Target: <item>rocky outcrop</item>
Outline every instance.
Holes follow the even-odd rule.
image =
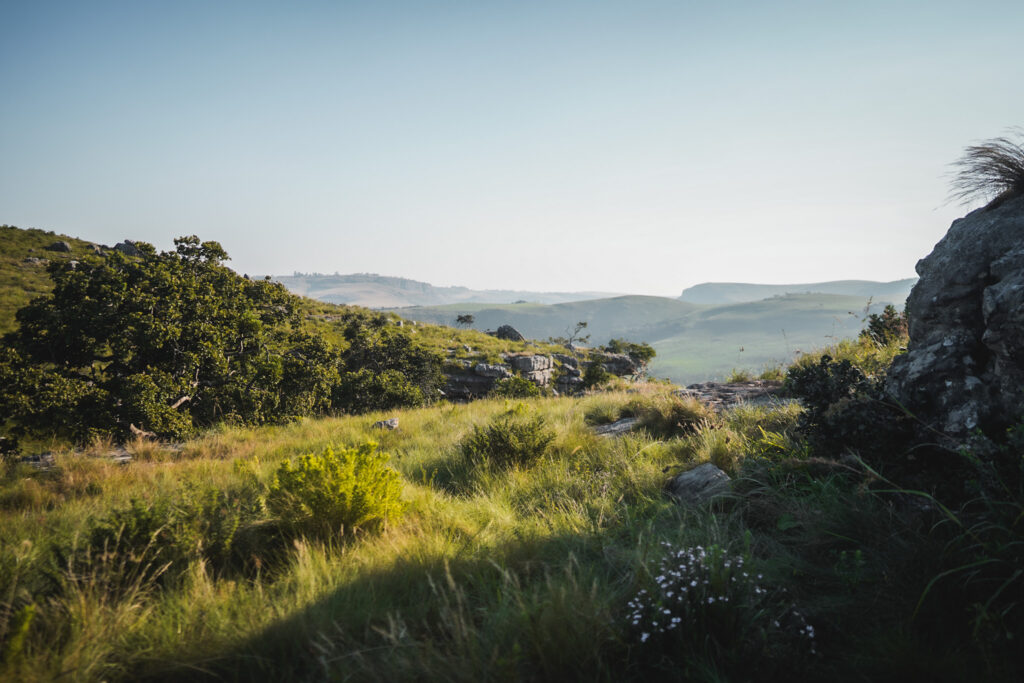
[[[516,373],[542,387],[550,385],[553,369],[553,363],[551,357],[540,355],[506,355],[507,363],[493,364],[456,359],[448,360],[449,370],[446,374],[446,384],[443,390],[446,397],[467,400],[485,396],[491,391],[498,380],[513,377]]]
[[[486,396],[494,386],[496,379],[492,377],[481,376],[471,372],[463,372],[446,373],[443,392],[446,398],[468,400]]]
[[[1019,419],[1024,402],[1024,195],[974,211],[954,222],[946,235],[916,267],[920,278],[907,301],[910,341],[907,353],[896,358],[888,374],[887,390],[920,420],[954,438],[962,438],[976,428],[1001,428]]]
[[[720,495],[729,493],[731,489],[730,478],[726,473],[711,463],[704,463],[673,478],[666,486],[666,492],[678,502],[684,504],[697,505],[708,501]]]
[[[726,383],[712,382],[693,384],[676,392],[679,396],[689,396],[695,398],[717,409],[724,408],[742,403],[753,404],[759,404],[782,400],[783,385],[782,381],[764,380],[755,380],[747,382]]]
[[[634,417],[628,417],[595,427],[593,431],[596,435],[608,437],[620,436],[633,430],[640,424],[640,418]]]
[[[501,379],[511,377],[512,373],[507,365],[501,364],[497,364],[477,363],[473,368],[474,373],[482,377],[486,377],[496,379]]]
[[[128,256],[138,256],[141,254],[132,240],[126,240],[123,242],[117,243],[114,247],[114,249]]]
[[[63,241],[57,241],[45,247],[45,250],[57,252],[70,253],[72,250],[70,243]]]
[[[525,378],[542,387],[548,386],[551,380],[553,372],[553,362],[551,357],[542,355],[527,355],[523,356],[510,356],[508,359],[512,366]]]
[[[488,331],[489,334],[503,340],[512,341],[525,341],[525,337],[520,332],[510,325],[502,325],[495,331]]]
[[[633,358],[625,354],[621,354],[597,352],[590,352],[590,358],[592,362],[601,362],[609,373],[618,376],[628,376],[636,374],[640,371],[640,367]]]

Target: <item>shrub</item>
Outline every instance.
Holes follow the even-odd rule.
[[[714,410],[695,398],[668,393],[640,395],[629,402],[623,412],[640,418],[641,424],[653,434],[664,437],[679,436],[696,431],[701,424],[714,422],[717,418]]]
[[[753,376],[749,370],[733,368],[726,379],[726,383],[743,383],[753,381]]]
[[[881,314],[869,314],[867,322],[867,327],[860,333],[860,337],[869,339],[882,346],[906,341],[908,331],[908,323],[906,311],[899,311],[891,304],[886,306]]]
[[[802,400],[806,409],[801,415],[798,424],[800,431],[806,435],[812,447],[826,455],[852,450],[860,453],[869,459],[894,461],[908,443],[911,435],[907,419],[897,405],[892,404],[886,395],[881,380],[869,379],[848,360],[835,361],[827,354],[821,357],[817,364],[791,367],[785,380],[787,389],[795,396]]]
[[[347,412],[355,414],[373,411],[383,411],[423,404],[424,398],[421,389],[413,384],[407,376],[396,370],[388,370],[377,372],[367,369],[342,374],[332,393],[332,401],[335,406]]]
[[[951,197],[967,204],[976,199],[988,200],[993,198],[1004,199],[1014,195],[1024,193],[1024,145],[1004,137],[998,137],[973,146],[967,147],[964,154],[954,165],[959,169],[952,183]],[[1024,135],[1024,129],[1013,129],[1018,136]]]
[[[602,362],[594,360],[588,365],[583,375],[584,387],[588,389],[598,386],[608,381],[613,376],[607,370]]]
[[[163,499],[152,501],[133,499],[129,504],[93,521],[89,529],[86,547],[60,551],[61,564],[67,564],[73,576],[90,577],[109,589],[118,590],[131,586],[140,587],[178,575],[193,561],[202,559],[214,570],[228,569],[235,536],[241,525],[255,519],[260,513],[259,493],[247,487],[229,491],[191,486],[183,490],[179,499],[173,502]]]
[[[770,661],[792,668],[802,655],[815,653],[815,630],[795,608],[764,587],[764,577],[751,567],[749,558],[730,554],[716,545],[706,548],[699,546],[675,550],[667,543],[662,543],[667,552],[661,560],[650,588],[641,589],[628,604],[628,633],[655,662],[659,654],[684,667],[683,678],[689,679],[700,665],[711,663],[742,679]],[[711,661],[699,662],[703,656]]]
[[[386,464],[390,455],[378,450],[376,443],[368,442],[357,447],[337,450],[328,447],[321,454],[304,454],[296,462],[286,461],[277,470],[266,498],[267,508],[280,519],[282,525],[297,534],[315,536],[326,539],[353,535],[360,532],[380,532],[388,523],[399,520],[406,506],[401,499],[401,476]]]
[[[785,376],[785,371],[782,365],[777,363],[775,363],[766,365],[756,379],[768,381],[782,381]]]
[[[536,384],[522,377],[514,376],[498,380],[495,384],[489,395],[493,397],[516,398],[525,398],[538,397],[542,395],[542,391]]]
[[[475,465],[489,465],[501,468],[529,465],[538,460],[544,455],[555,437],[555,433],[548,428],[543,417],[538,415],[527,415],[520,405],[491,420],[487,425],[474,427],[473,432],[462,441],[460,448],[464,459]]]

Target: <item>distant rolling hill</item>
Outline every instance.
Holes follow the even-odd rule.
[[[711,305],[760,301],[770,297],[791,294],[833,294],[866,298],[891,302],[902,306],[918,278],[910,278],[889,282],[880,282],[860,280],[849,280],[814,283],[773,285],[742,283],[703,283],[684,289],[679,299],[691,303]]]
[[[464,287],[438,287],[424,282],[403,278],[364,273],[341,275],[295,273],[291,276],[274,276],[273,279],[283,284],[294,293],[331,303],[357,305],[372,308],[399,308],[407,306],[437,306],[462,303],[512,303],[518,301],[547,304],[611,297],[614,293],[602,292],[538,292],[514,290],[475,290]]]
[[[473,327],[484,331],[509,323],[527,337],[539,339],[564,335],[579,321],[587,322],[591,345],[606,343],[611,337],[651,343],[659,354],[651,364],[651,374],[684,384],[726,377],[733,368],[759,370],[770,363],[788,363],[796,352],[817,349],[843,338],[855,337],[863,327],[869,297],[828,294],[795,294],[769,298],[761,301],[709,306],[662,297],[628,296],[550,305],[529,304],[507,305],[471,304],[408,308],[399,311],[404,318],[453,326],[458,315],[473,314]],[[869,312],[876,312],[887,303],[903,303],[873,299]]]

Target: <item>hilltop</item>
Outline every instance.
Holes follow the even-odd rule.
[[[889,282],[881,282],[861,280],[849,280],[796,284],[780,284],[722,283],[712,282],[700,284],[684,289],[679,300],[699,304],[720,304],[754,302],[777,296],[784,296],[792,294],[831,294],[869,298],[891,302],[901,307],[918,278],[908,278]]]
[[[15,329],[14,313],[32,299],[48,293],[53,286],[45,268],[50,260],[72,261],[94,254],[92,242],[38,229],[22,229],[4,224],[0,229],[0,335]],[[47,248],[62,242],[67,244],[69,251],[55,251]]]

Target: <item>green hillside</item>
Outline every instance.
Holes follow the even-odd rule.
[[[0,335],[15,328],[14,313],[31,299],[48,293],[53,287],[46,270],[46,260],[80,260],[93,254],[90,242],[37,229],[21,229],[3,224],[0,228]],[[65,241],[71,246],[71,252],[47,251],[47,247],[58,241]],[[43,262],[29,262],[28,259],[41,259]]]
[[[395,310],[409,319],[452,325],[458,315],[469,313],[475,317],[474,329],[495,329],[504,324],[512,325],[528,338],[541,339],[566,335],[579,321],[585,321],[593,343],[603,343],[614,337],[628,336],[635,341],[649,341],[663,335],[662,327],[700,310],[698,306],[663,297],[631,295],[618,297],[548,305],[528,303],[503,305],[483,304],[459,304],[436,307],[418,307]]]
[[[735,303],[752,302],[775,296],[785,296],[791,294],[833,294],[889,301],[901,306],[918,278],[909,278],[890,282],[881,282],[861,280],[847,280],[816,283],[807,283],[772,285],[745,283],[702,283],[686,289],[679,298],[684,301],[701,304],[716,305]]]
[[[500,305],[458,305],[401,309],[399,313],[410,319],[453,325],[457,315],[473,314],[475,329],[495,329],[502,324],[510,324],[526,336],[541,339],[566,335],[578,321],[586,321],[591,344],[605,343],[613,337],[650,343],[658,354],[649,367],[652,374],[682,384],[723,378],[734,369],[760,370],[767,364],[788,363],[797,351],[819,349],[840,339],[855,337],[862,328],[868,302],[867,298],[826,294],[799,294],[769,298],[763,301],[716,306],[702,306],[668,298],[645,296],[628,296],[545,306],[536,304]],[[886,301],[872,301],[871,312],[876,312]]]

